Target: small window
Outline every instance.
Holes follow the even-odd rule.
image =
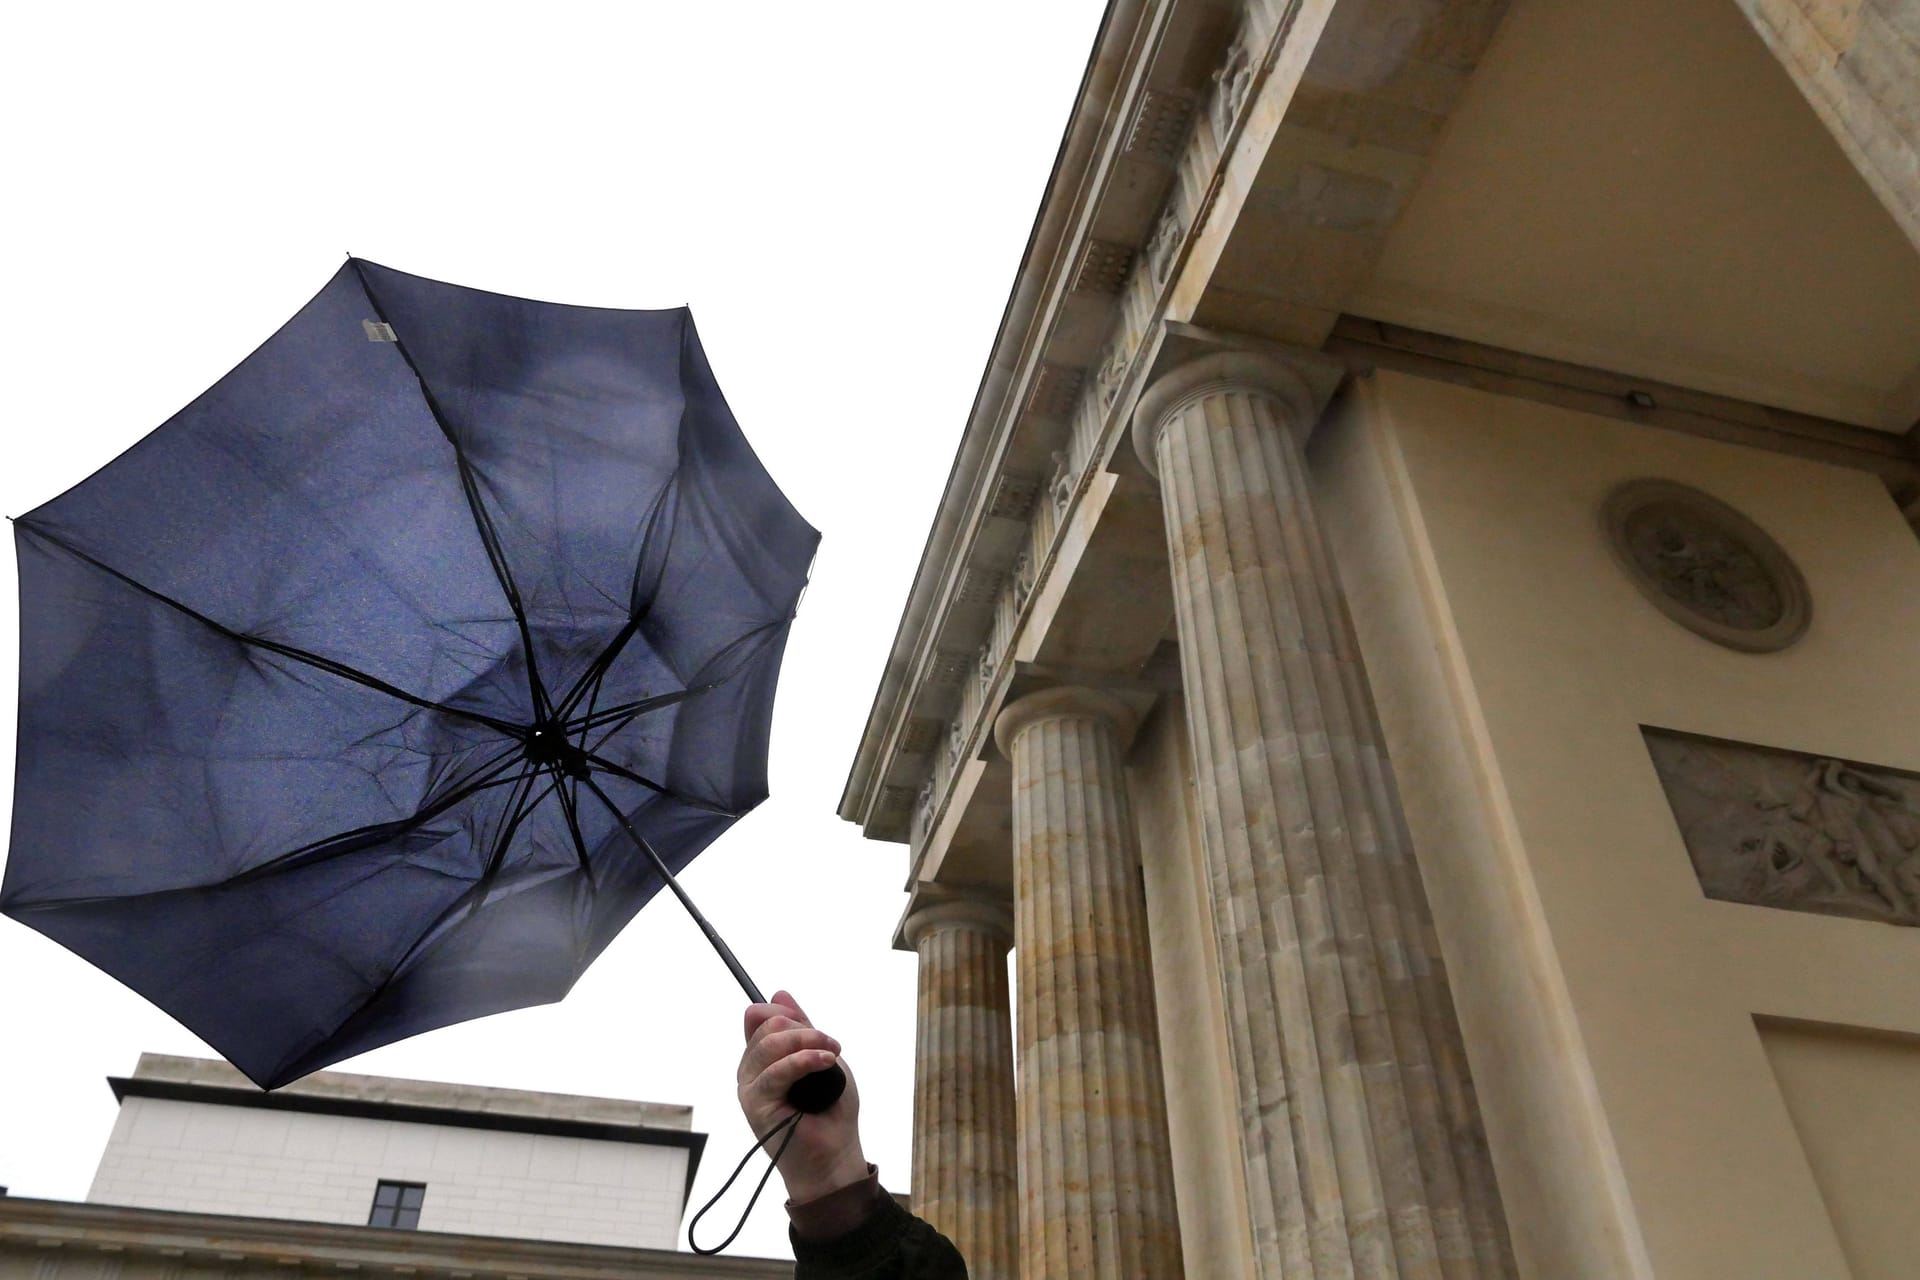
[[[378,1182],[375,1197],[368,1221],[369,1225],[402,1229],[417,1229],[426,1185],[383,1180]]]

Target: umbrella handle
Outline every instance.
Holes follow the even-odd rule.
[[[786,1096],[787,1103],[800,1113],[809,1114],[824,1112],[835,1104],[845,1091],[847,1078],[842,1068],[835,1064],[801,1078],[790,1087]]]

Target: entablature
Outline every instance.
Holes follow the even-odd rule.
[[[990,709],[1004,696],[1007,662],[1103,464],[1123,432],[1144,349],[1153,348],[1189,239],[1213,203],[1261,82],[1306,6],[1286,0],[1168,0],[1155,4],[1113,6],[962,444],[840,810],[876,839],[921,841],[937,824],[954,780],[982,751]]]

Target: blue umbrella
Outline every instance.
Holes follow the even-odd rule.
[[[673,875],[767,794],[767,746],[778,665],[819,537],[776,488],[725,405],[686,309],[633,311],[554,305],[449,285],[351,259],[289,323],[183,411],[77,486],[14,522],[21,591],[21,695],[12,838],[0,909],[79,954],[181,1021],[265,1089],[431,1027],[556,999],[663,885],[693,909]],[[711,926],[692,913],[751,998],[761,995]]]

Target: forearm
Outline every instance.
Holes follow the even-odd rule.
[[[930,1225],[904,1210],[880,1185],[875,1168],[869,1164],[865,1177],[815,1200],[788,1204],[790,1234],[796,1259],[795,1280],[965,1280],[967,1269],[956,1248]]]

